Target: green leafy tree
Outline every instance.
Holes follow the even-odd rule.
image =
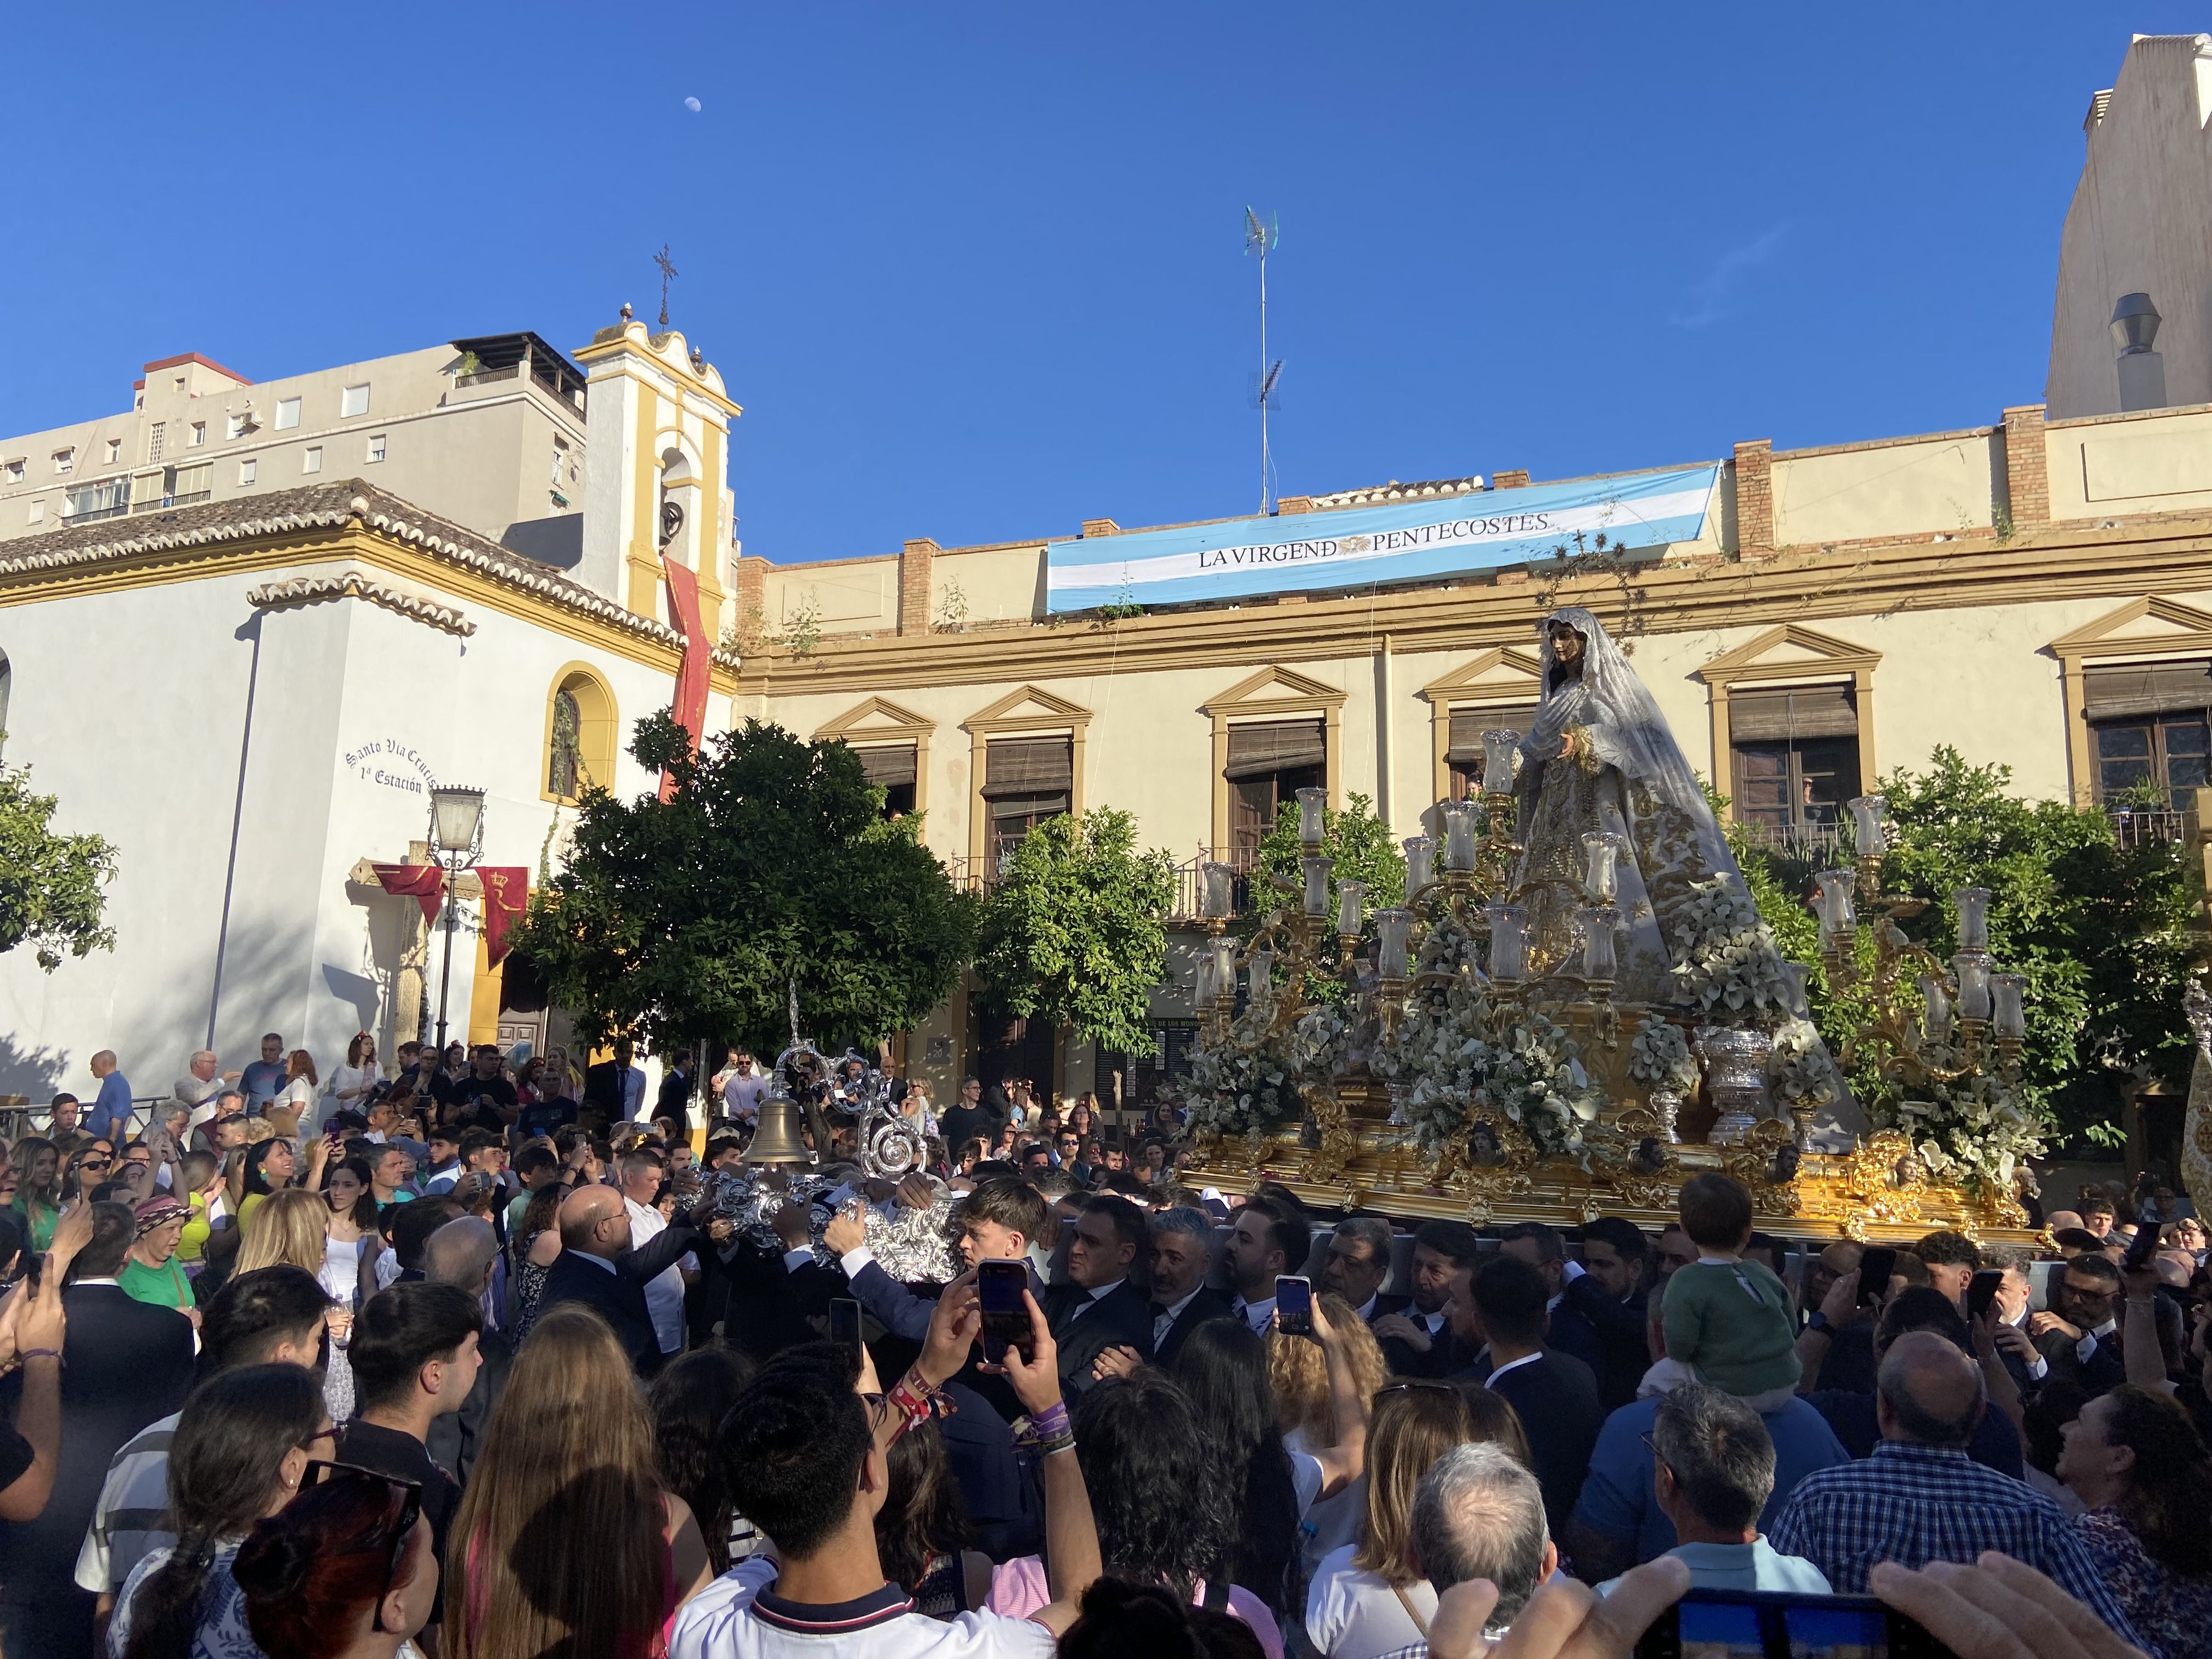
[[[1342,811],[1326,809],[1320,855],[1334,860],[1328,885],[1328,921],[1333,929],[1337,912],[1339,883],[1350,878],[1365,882],[1363,937],[1372,938],[1374,912],[1403,905],[1407,871],[1404,855],[1389,827],[1376,814],[1371,799],[1352,791]],[[1299,839],[1299,807],[1291,801],[1280,806],[1276,822],[1259,846],[1260,866],[1253,871],[1250,912],[1263,914],[1281,901],[1295,907],[1302,903],[1304,848]],[[1338,950],[1332,934],[1319,953],[1325,975],[1309,975],[1307,996],[1340,1004],[1346,995],[1339,974]],[[1291,884],[1287,897],[1268,880],[1278,876]],[[1257,921],[1256,914],[1246,917],[1246,932]]]
[[[665,711],[640,722],[629,750],[648,769],[669,769],[678,786],[672,799],[621,800],[594,786],[582,797],[567,865],[533,896],[520,942],[556,1000],[574,1009],[588,1041],[625,1032],[663,1047],[707,1039],[737,1039],[772,1055],[788,1040],[787,988],[795,980],[802,1029],[822,1042],[869,1042],[915,1024],[951,991],[973,942],[974,904],[916,837],[916,820],[883,821],[881,791],[866,783],[858,756],[840,742],[806,742],[780,726],[755,721],[710,739],[695,759],[684,732]]]
[[[27,769],[0,766],[0,954],[29,944],[40,967],[50,974],[59,966],[64,953],[82,958],[94,950],[112,951],[116,941],[112,928],[104,924],[105,886],[116,874],[117,857],[114,848],[98,834],[58,835],[51,826],[58,798],[33,793]]]
[[[2008,767],[1970,765],[1954,749],[1942,747],[1923,772],[1899,769],[1881,781],[1893,832],[1884,890],[1927,900],[1925,909],[1901,924],[1909,937],[1946,961],[1957,949],[1951,893],[1966,885],[1989,888],[1990,950],[2000,969],[2025,976],[2027,1029],[2022,1055],[2024,1103],[2054,1121],[2060,1139],[2117,1145],[2123,1091],[2157,1078],[2176,1085],[2186,1078],[2191,1045],[2180,1011],[2185,973],[2203,941],[2193,927],[2195,903],[2185,849],[2160,842],[2122,848],[2102,811],[2055,801],[2026,802],[2011,794]],[[1753,894],[1790,959],[1814,965],[1814,1017],[1833,1049],[1871,1014],[1863,984],[1874,963],[1870,929],[1859,930],[1860,988],[1835,995],[1817,965],[1817,927],[1808,908],[1813,869],[1737,840],[1736,851]],[[1880,1098],[1887,1085],[1865,1065],[1850,1079],[1862,1098]]]
[[[1149,998],[1165,975],[1165,916],[1176,891],[1173,862],[1166,851],[1138,848],[1135,819],[1125,811],[1097,807],[1080,816],[1049,817],[1025,835],[982,907],[975,969],[996,1003],[1010,1013],[1068,1024],[1106,1050],[1152,1054]]]

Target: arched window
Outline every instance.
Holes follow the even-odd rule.
[[[574,803],[591,787],[611,787],[614,784],[617,726],[617,709],[611,689],[597,670],[581,662],[568,664],[553,677],[548,696],[544,749],[544,798],[550,801]]]
[[[580,793],[579,781],[581,766],[580,746],[580,709],[574,691],[566,685],[556,690],[553,701],[552,728],[547,785],[549,793],[572,800]]]

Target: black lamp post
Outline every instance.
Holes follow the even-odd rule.
[[[459,912],[454,888],[459,873],[472,866],[481,854],[484,791],[476,788],[441,787],[431,789],[431,848],[447,871],[444,915],[445,952],[438,1005],[437,1040],[441,1064],[447,1040],[447,1015],[453,938]]]

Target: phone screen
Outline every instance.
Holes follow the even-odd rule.
[[[1944,1659],[1949,1651],[1917,1626],[1871,1597],[1693,1589],[1649,1627],[1635,1650],[1639,1659],[1732,1659],[1735,1655],[1788,1654],[1794,1659]]]
[[[1276,1280],[1276,1301],[1277,1328],[1286,1334],[1309,1336],[1313,1334],[1312,1292],[1310,1280],[1303,1277],[1283,1276]]]
[[[1970,1281],[1966,1295],[1966,1309],[1970,1318],[1978,1319],[1992,1306],[2003,1279],[2002,1270],[1984,1269],[1976,1272]]]
[[[860,1307],[857,1300],[848,1298],[835,1298],[830,1303],[830,1340],[841,1346],[848,1346],[857,1352],[862,1340]]]
[[[984,1357],[987,1364],[1002,1364],[1009,1345],[1019,1349],[1025,1360],[1033,1358],[1032,1331],[1024,1297],[1028,1285],[1028,1270],[1024,1262],[987,1260],[979,1265],[977,1283]]]
[[[1865,1250],[1861,1262],[1857,1301],[1862,1305],[1879,1305],[1887,1294],[1894,1267],[1897,1251],[1893,1248],[1875,1247]]]
[[[2147,1266],[2158,1249],[2160,1228],[2151,1223],[2138,1223],[2136,1231],[2124,1256],[2121,1265],[2124,1272],[2136,1272]]]

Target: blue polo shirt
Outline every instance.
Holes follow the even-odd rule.
[[[111,1072],[101,1082],[98,1093],[83,1121],[86,1130],[94,1136],[108,1136],[128,1127],[131,1111],[131,1091],[128,1080],[119,1070]]]
[[[1640,1399],[1610,1413],[1603,1425],[1572,1518],[1620,1545],[1633,1544],[1637,1563],[1648,1562],[1676,1547],[1675,1529],[1656,1503],[1653,1455],[1642,1440],[1654,1427],[1658,1401]],[[1762,1531],[1769,1530],[1797,1484],[1814,1471],[1850,1462],[1850,1456],[1822,1416],[1802,1398],[1793,1398],[1778,1412],[1761,1414],[1776,1450],[1776,1485],[1759,1523]]]

